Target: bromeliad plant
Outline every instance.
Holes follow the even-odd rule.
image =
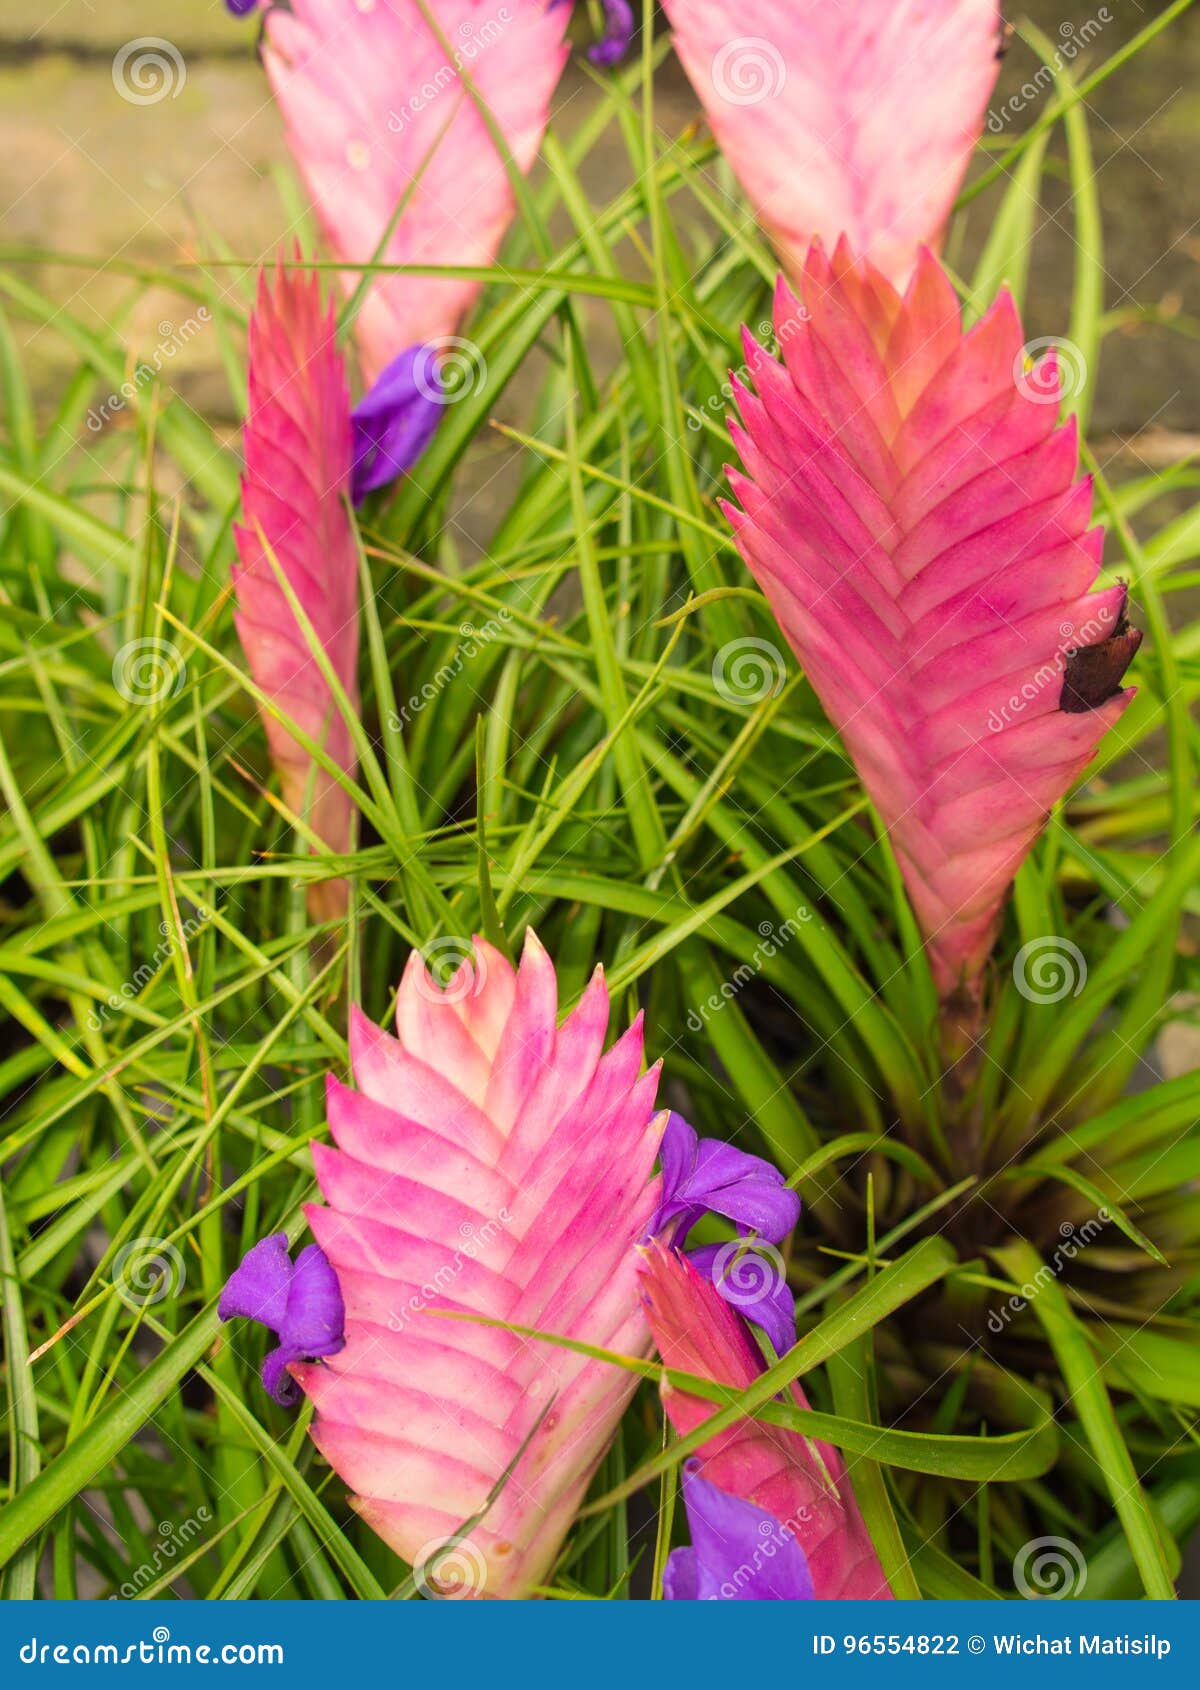
[[[127,381],[141,348],[125,317],[102,333],[37,292],[19,263],[0,271],[5,695],[0,711],[5,1126],[0,1239],[10,1496],[0,1518],[4,1595],[533,1595],[795,1600],[1038,1594],[1040,1540],[1065,1542],[1074,1595],[1168,1597],[1200,1509],[1196,1432],[1200,1150],[1194,1073],[1164,1072],[1194,1011],[1196,669],[1194,473],[1125,474],[1084,442],[1109,334],[1176,332],[1102,307],[1102,227],[1084,109],[1069,65],[1027,131],[970,162],[999,62],[992,4],[775,8],[670,0],[666,10],[711,129],[670,121],[656,100],[670,43],[645,11],[517,0],[499,34],[472,0],[378,0],[330,29],[331,7],[257,6],[264,60],[323,240],[263,253],[134,276],[130,293],[167,284],[219,343],[231,376],[229,415],[210,426],[159,377]],[[1023,300],[1045,171],[1071,178],[1077,270],[1063,321],[1034,321]],[[82,359],[48,410],[27,389],[19,329],[29,322]],[[1179,0],[1087,69],[1089,102],[1144,52],[1167,51]],[[179,1522],[180,1553],[157,1561],[144,1521]],[[599,155],[615,179],[598,201],[580,179]],[[568,30],[594,62],[564,71]]]

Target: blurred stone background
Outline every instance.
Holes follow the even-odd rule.
[[[252,264],[275,249],[289,225],[278,185],[288,167],[280,129],[255,52],[256,22],[232,18],[221,0],[4,0],[0,17],[0,245],[69,252],[85,260],[79,267],[23,263],[19,273],[86,320],[109,315],[133,290],[115,268],[124,260],[164,262],[220,249]],[[1200,332],[1200,206],[1194,171],[1200,139],[1200,11],[1192,9],[1088,99],[1089,126],[1104,207],[1108,306],[1153,305]],[[1105,352],[1092,434],[1108,449],[1150,430],[1200,434],[1200,340],[1141,324],[1111,341]],[[1166,0],[1030,1],[1010,18],[1030,17],[1079,71],[1099,65],[1162,10]],[[1030,336],[1066,332],[1073,254],[1071,198],[1060,135],[1053,146],[1026,310]],[[114,58],[130,40],[161,36],[177,53],[169,96],[143,106],[120,97],[114,84]],[[231,411],[214,335],[205,333],[182,351],[171,373],[193,403],[215,417]],[[48,396],[72,355],[58,335],[43,329],[32,336],[29,353],[38,391]],[[658,111],[663,127],[674,134],[696,115],[690,88],[672,59],[662,79]],[[1038,68],[1037,55],[1015,40],[990,109],[998,113]],[[600,195],[628,177],[628,163],[615,137],[589,160],[588,176]],[[591,97],[587,77],[573,63],[560,91],[557,122],[568,129]],[[132,319],[142,330],[179,317],[179,302],[149,295]],[[987,230],[987,198],[974,205],[960,262],[967,269]],[[1032,121],[1048,96],[1037,95],[1005,123],[1006,140]],[[1182,443],[1148,441],[1137,449],[1141,458],[1175,457]]]
[[[219,0],[3,0],[0,21],[0,257],[44,295],[94,326],[122,317],[140,352],[179,329],[187,309],[167,290],[144,289],[121,271],[125,263],[160,264],[225,252],[251,267],[275,250],[291,225],[280,186],[289,172],[280,126],[255,54],[256,22],[234,19]],[[1193,8],[1086,101],[1104,215],[1107,308],[1150,307],[1176,325],[1132,321],[1105,348],[1092,430],[1102,461],[1117,470],[1160,467],[1200,448],[1200,200],[1195,166],[1200,148],[1200,9]],[[1030,338],[1067,331],[1074,252],[1071,197],[1060,130],[1051,150],[1025,313]],[[1166,0],[1108,0],[1101,5],[1029,0],[1008,10],[1013,23],[1027,16],[1062,50],[1076,72],[1094,69],[1161,12]],[[236,421],[215,332],[184,336],[169,378],[193,405],[218,421]],[[147,35],[170,44],[170,93],[145,105],[121,96],[116,85],[122,48]],[[17,324],[38,399],[49,406],[74,363],[73,350],[53,328]],[[695,118],[697,107],[681,71],[669,60],[658,91],[658,121],[673,134]],[[607,198],[629,176],[625,152],[615,137],[589,157],[586,179],[597,197]],[[1039,57],[1014,40],[990,108],[999,113],[1038,69]],[[560,90],[556,122],[569,130],[592,96],[587,76],[573,63]],[[990,198],[975,202],[957,263],[967,273],[986,235]],[[1010,140],[1042,110],[1048,95],[1039,90],[1002,129]],[[1184,1046],[1167,1061],[1174,1072],[1196,1065],[1196,1033],[1181,1028]],[[1187,1590],[1200,1595],[1200,1554],[1193,1552]],[[236,290],[247,272],[222,271]]]

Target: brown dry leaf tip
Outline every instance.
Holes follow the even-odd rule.
[[[1014,32],[1014,25],[1001,17],[995,53],[996,61],[1003,61],[1010,49]]]
[[[1119,691],[1122,679],[1142,640],[1142,633],[1130,624],[1123,604],[1115,630],[1106,640],[1072,651],[1065,666],[1060,708],[1065,713],[1081,713],[1098,708]]]

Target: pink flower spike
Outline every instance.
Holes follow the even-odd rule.
[[[516,208],[508,171],[476,101],[490,112],[518,169],[528,173],[541,144],[555,87],[566,61],[565,15],[546,0],[520,0],[497,16],[474,0],[375,0],[370,6],[319,0],[292,0],[290,10],[273,9],[265,21],[264,63],[285,121],[289,145],[337,258],[359,264],[370,263],[398,211],[379,262],[398,265],[489,266],[494,262]],[[392,274],[373,280],[354,325],[367,377],[372,383],[403,348],[422,344],[442,353],[480,289],[475,280]],[[363,273],[346,272],[345,289],[353,294]]]
[[[742,1498],[785,1526],[804,1552],[816,1600],[890,1600],[891,1593],[870,1540],[841,1455],[835,1448],[782,1428],[746,1419],[715,1435],[697,1450],[699,1476],[730,1496]],[[765,1369],[739,1316],[685,1256],[657,1242],[640,1250],[642,1295],[654,1340],[665,1367],[744,1391]],[[664,1408],[677,1433],[686,1436],[718,1412],[718,1405],[664,1385]],[[794,1383],[789,1393],[799,1408],[809,1407],[802,1390]]]
[[[1091,526],[1091,481],[1078,479],[1075,424],[1058,425],[1058,381],[1040,365],[1027,371],[1021,324],[1007,294],[965,335],[955,291],[936,260],[926,251],[903,298],[867,261],[855,261],[843,241],[830,261],[815,243],[805,264],[802,307],[781,282],[775,312],[783,365],[746,336],[747,367],[756,392],[734,382],[742,423],[731,431],[746,472],[729,474],[737,504],[725,507],[742,551],[886,826],[922,931],[939,994],[957,1011],[979,1003],[982,971],[996,938],[1009,885],[1055,804],[1065,796],[1133,695],[1118,684],[1141,638],[1127,623],[1124,585],[1093,593],[1103,535]]]
[[[328,1119],[336,1148],[313,1145],[317,1179],[328,1207],[310,1205],[307,1218],[338,1279],[345,1305],[347,1347],[320,1366],[295,1365],[292,1374],[315,1405],[313,1440],[351,1490],[357,1512],[408,1562],[426,1593],[508,1598],[528,1596],[546,1580],[587,1487],[637,1382],[632,1373],[476,1320],[438,1318],[449,1312],[530,1328],[635,1356],[649,1355],[650,1338],[637,1289],[637,1250],[658,1201],[658,1182],[651,1174],[666,1119],[654,1111],[658,1066],[643,1074],[641,1018],[603,1055],[610,1000],[599,968],[571,1015],[558,1025],[555,967],[531,931],[518,970],[484,940],[441,987],[414,952],[398,992],[395,1039],[353,1012],[350,1047],[357,1092],[329,1080]],[[510,1476],[485,1516],[438,1562],[425,1566],[480,1510],[509,1467]]]
[[[832,246],[842,233],[898,285],[909,279],[920,244],[937,244],[984,121],[985,108],[998,72],[999,0],[780,0],[663,0],[679,56],[705,108],[711,127],[789,276],[798,277],[809,242],[817,236]]]
[[[258,687],[342,769],[353,775],[357,766],[349,730],[272,567],[272,556],[292,588],[349,699],[357,706],[358,607],[356,546],[346,504],[351,472],[350,404],[344,361],[336,346],[333,309],[322,309],[318,277],[285,270],[281,262],[272,278],[262,272],[249,330],[249,409],[244,432],[243,523],[235,528],[239,561],[233,575],[238,609],[234,619],[251,674]],[[343,853],[352,847],[354,806],[346,793],[271,714],[262,712],[268,743],[280,776],[284,801],[332,851]],[[316,920],[335,919],[345,913],[349,889],[342,879],[313,884],[308,905]]]

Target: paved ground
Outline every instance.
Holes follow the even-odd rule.
[[[0,240],[93,256],[165,260],[213,249],[216,230],[233,253],[252,262],[273,249],[287,226],[277,179],[286,166],[280,128],[253,52],[254,24],[232,18],[216,0],[17,0],[4,0],[0,28]],[[1200,10],[1193,10],[1089,100],[1091,130],[1106,212],[1108,305],[1137,301],[1200,318],[1200,204],[1194,187],[1200,133]],[[1200,347],[1154,328],[1125,336],[1105,357],[1096,429],[1129,435],[1151,423],[1178,431],[1200,432]],[[1161,10],[1164,0],[1109,0],[1105,6],[1033,0],[1026,10],[1075,66],[1094,67]],[[1047,188],[1047,227],[1038,241],[1029,306],[1030,333],[1064,332],[1072,250],[1070,196],[1061,175]],[[172,96],[148,105],[131,104],[114,88],[114,55],[150,28],[173,47]],[[87,312],[109,313],[127,289],[120,278],[91,266],[69,271],[44,265],[29,272],[53,296]],[[211,337],[204,337],[178,360],[194,402],[219,412],[226,408]],[[70,355],[58,338],[42,331],[32,349],[38,385],[48,396]],[[992,109],[1000,112],[1038,67],[1034,55],[1019,45],[1009,54]],[[666,126],[681,127],[695,110],[687,83],[678,75],[667,78],[661,110]],[[589,98],[577,70],[564,86],[570,124]],[[178,308],[150,297],[142,305],[144,325],[176,320]],[[599,181],[626,169],[615,147],[590,161]],[[1045,96],[1037,94],[1005,130],[1027,123]],[[985,233],[983,217],[975,217],[967,250]]]

